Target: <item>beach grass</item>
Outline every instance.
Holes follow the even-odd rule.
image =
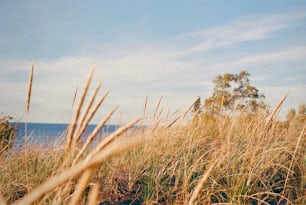
[[[88,124],[106,97],[108,92],[101,96],[95,106],[93,103],[97,97],[101,84],[98,84],[87,106],[83,106],[93,75],[92,70],[85,85],[74,116],[66,133],[64,143],[55,144],[47,148],[37,145],[15,148],[1,154],[0,175],[0,204],[165,204],[301,204],[306,204],[306,144],[305,121],[280,122],[262,113],[251,114],[243,113],[232,116],[221,116],[214,118],[199,114],[194,115],[191,120],[181,120],[186,113],[173,118],[171,122],[164,122],[160,114],[160,100],[153,114],[152,125],[134,127],[141,121],[141,117],[122,126],[101,141],[95,144],[94,148],[88,149],[97,133],[115,112],[116,107],[100,122],[84,144],[79,141],[84,129]],[[143,107],[146,114],[147,98]]]

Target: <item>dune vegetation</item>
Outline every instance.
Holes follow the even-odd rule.
[[[221,115],[214,117],[194,112],[191,120],[184,120],[186,113],[179,114],[170,121],[162,117],[158,103],[152,117],[152,124],[145,126],[136,126],[142,119],[136,119],[122,126],[99,142],[94,144],[93,149],[91,144],[99,131],[116,111],[116,107],[105,116],[85,142],[80,142],[80,137],[96,112],[107,96],[108,92],[99,97],[100,82],[88,100],[88,105],[84,105],[93,74],[91,71],[77,105],[75,114],[65,135],[64,143],[59,143],[46,148],[24,144],[22,148],[12,148],[1,153],[0,176],[0,204],[119,204],[269,204],[306,204],[306,151],[305,118],[292,117],[290,121],[282,122],[275,120],[279,105],[272,112],[255,112],[251,113],[242,111],[231,115]],[[29,91],[32,84],[30,79]]]

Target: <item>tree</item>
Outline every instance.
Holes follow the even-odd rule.
[[[288,111],[287,117],[286,115],[287,121],[292,121],[296,116],[296,110],[292,108]]]
[[[301,115],[306,115],[306,104],[300,104],[298,108],[298,114]]]
[[[12,117],[6,116],[0,118],[0,153],[1,155],[2,151],[9,149],[12,145],[15,139],[15,127],[9,123],[9,120],[12,120]]]
[[[222,75],[218,75],[213,82],[214,82],[214,90],[212,96],[206,99],[204,105],[206,114],[215,115],[222,114],[226,114],[230,111],[244,111],[250,113],[254,113],[261,109],[265,109],[267,107],[263,100],[266,97],[260,93],[258,89],[250,84],[249,73],[245,71],[241,71],[240,73],[236,74],[226,73]]]
[[[306,121],[306,104],[300,104],[297,110],[293,108],[291,108],[288,112],[287,116],[285,117],[287,117],[287,121],[290,122],[305,123]]]

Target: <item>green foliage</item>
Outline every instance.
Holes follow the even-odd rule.
[[[249,73],[245,71],[241,71],[240,73],[234,74],[226,73],[222,75],[218,75],[213,82],[214,82],[214,88],[213,95],[205,100],[205,105],[204,103],[206,113],[210,115],[226,114],[230,111],[244,111],[250,113],[254,113],[260,109],[265,109],[266,105],[262,100],[266,97],[260,93],[258,89],[250,84]]]
[[[5,150],[9,149],[12,145],[15,139],[15,127],[8,122],[13,119],[9,116],[4,116],[0,118],[0,153]]]

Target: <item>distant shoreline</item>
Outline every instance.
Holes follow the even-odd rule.
[[[15,143],[19,144],[23,144],[24,140],[26,126],[27,124],[27,133],[29,141],[32,144],[40,144],[44,143],[51,144],[64,135],[65,132],[69,126],[69,124],[63,123],[35,123],[31,122],[27,123],[23,122],[11,122],[11,123],[16,129],[16,141]],[[120,125],[105,125],[100,131],[98,135],[101,137],[108,133],[110,133],[116,130],[119,126]],[[96,126],[95,124],[90,124],[92,125],[88,125],[84,133],[82,138],[87,136],[94,130]]]

